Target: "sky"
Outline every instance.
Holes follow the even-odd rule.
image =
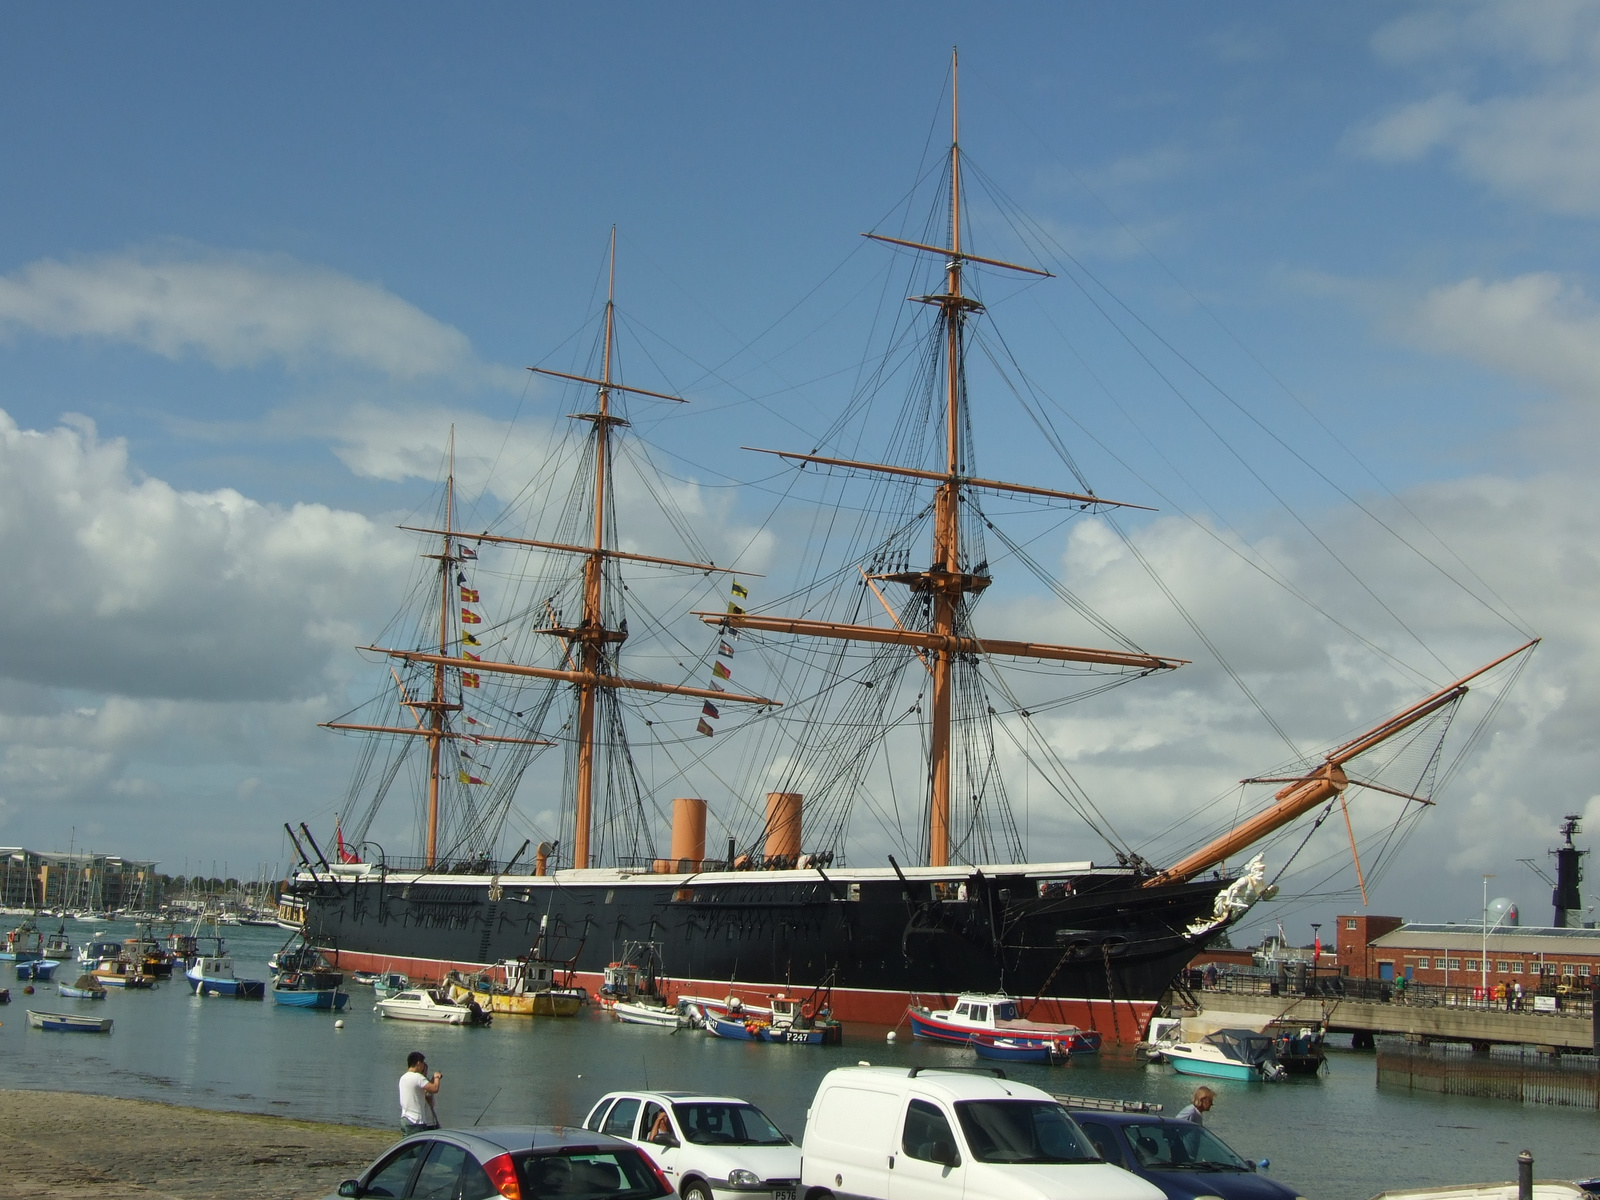
[[[1511,689],[1493,675],[1452,729],[1437,804],[1393,838],[1401,800],[1351,796],[1372,909],[1422,920],[1472,919],[1484,886],[1548,920],[1547,849],[1565,812],[1600,830],[1596,595],[1600,494],[1592,462],[1600,381],[1600,10],[1581,2],[1496,4],[1168,5],[477,6],[467,13],[420,5],[8,9],[0,52],[0,843],[56,850],[69,844],[244,876],[289,864],[283,821],[332,826],[358,746],[317,728],[381,684],[386,667],[353,651],[385,629],[416,570],[418,545],[395,526],[432,512],[451,426],[466,520],[507,511],[548,453],[571,398],[523,369],[588,370],[613,224],[625,377],[692,402],[631,410],[703,545],[773,579],[805,556],[807,523],[775,505],[793,480],[743,445],[862,452],[875,424],[844,417],[882,322],[893,252],[857,236],[919,230],[948,133],[949,51],[958,43],[971,247],[1053,271],[1045,282],[993,272],[977,280],[998,340],[1048,399],[1079,472],[1101,493],[1158,511],[1059,525],[1022,513],[1031,551],[1139,645],[1195,664],[1048,717],[1052,746],[1140,852],[1167,862],[1239,804],[1238,780],[1334,742],[1528,639],[1545,639]],[[1247,927],[1253,937],[1280,922],[1295,941],[1362,902],[1337,810]],[[1019,481],[1067,478],[1011,397],[974,374],[978,461]],[[1034,859],[1105,857],[1049,799],[1012,788]],[[982,621],[1072,634],[1045,594],[1026,585],[984,598]],[[529,829],[561,781],[530,778]],[[1278,737],[1219,664],[1220,655],[1285,731]],[[395,800],[386,836],[410,836],[411,810]],[[1304,833],[1268,848],[1273,874]]]

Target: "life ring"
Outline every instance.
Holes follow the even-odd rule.
[[[800,1007],[800,1013],[801,1017],[807,1020],[813,1019],[816,1011],[814,1004],[810,1001],[806,1001]]]

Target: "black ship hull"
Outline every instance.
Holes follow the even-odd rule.
[[[939,1005],[963,992],[1005,992],[1021,999],[1034,1017],[1074,1023],[1119,1041],[1137,1041],[1150,1012],[1177,973],[1219,928],[1212,907],[1227,881],[1208,880],[1149,887],[1132,871],[1078,863],[1005,867],[762,871],[669,875],[613,870],[567,871],[547,876],[461,876],[388,871],[370,864],[301,873],[293,888],[304,905],[306,935],[343,968],[404,971],[418,978],[437,978],[452,967],[472,971],[534,951],[547,960],[571,963],[578,985],[596,988],[606,965],[620,960],[630,946],[648,946],[675,992],[760,1000],[770,993],[830,986],[832,1011],[841,1019],[894,1025],[911,1002]]]

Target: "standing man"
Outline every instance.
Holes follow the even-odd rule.
[[[439,1128],[439,1124],[434,1104],[434,1097],[439,1091],[443,1072],[435,1072],[429,1077],[425,1055],[419,1051],[413,1051],[408,1056],[406,1072],[399,1079],[400,1120],[402,1136]]]
[[[1213,1090],[1206,1086],[1200,1086],[1194,1091],[1191,1104],[1178,1112],[1176,1119],[1191,1122],[1198,1125],[1203,1125],[1203,1114],[1210,1110],[1214,1102],[1215,1094]]]

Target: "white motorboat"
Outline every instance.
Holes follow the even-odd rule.
[[[377,1001],[373,1008],[383,1016],[394,1019],[455,1025],[488,1024],[491,1016],[475,1004],[463,1005],[452,1000],[440,989],[409,989]]]
[[[661,1003],[644,1003],[634,1001],[615,1001],[609,1007],[616,1019],[624,1023],[647,1025],[671,1029],[694,1027],[695,1021],[686,1002],[681,1001],[676,1005],[665,1005]]]

